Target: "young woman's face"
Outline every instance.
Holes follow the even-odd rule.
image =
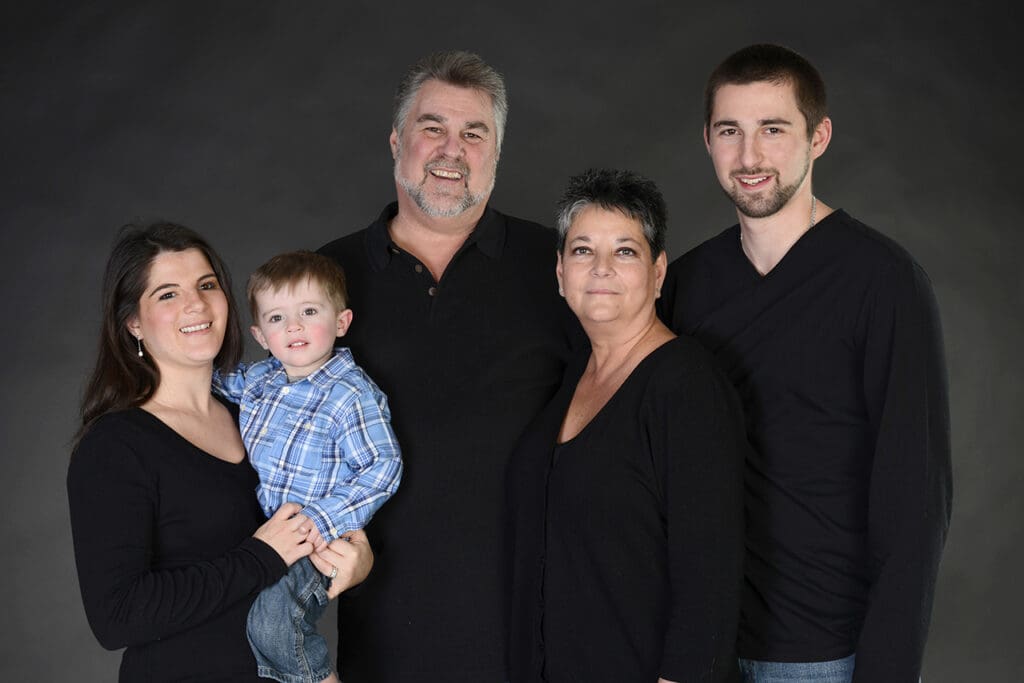
[[[228,301],[213,270],[203,253],[195,248],[178,252],[170,251],[162,252],[155,257],[151,265],[146,286],[139,303],[138,314],[128,321],[129,331],[142,341],[143,352],[149,355],[163,374],[177,369],[210,366],[221,349],[228,319]]]

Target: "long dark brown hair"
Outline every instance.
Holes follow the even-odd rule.
[[[242,334],[229,274],[223,261],[203,237],[189,229],[173,223],[159,222],[147,226],[127,225],[122,228],[107,263],[102,286],[102,318],[97,359],[83,395],[81,406],[81,424],[75,439],[76,444],[97,418],[108,413],[141,405],[151,397],[160,383],[159,371],[150,356],[138,357],[136,338],[128,331],[128,320],[137,314],[154,259],[162,252],[179,252],[191,249],[198,249],[208,260],[227,299],[228,315],[223,345],[214,360],[214,366],[221,370],[233,369],[242,356],[243,346]]]

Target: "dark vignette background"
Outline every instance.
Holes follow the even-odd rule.
[[[700,139],[702,85],[708,71],[729,52],[750,42],[781,42],[801,51],[820,67],[829,86],[835,139],[815,171],[817,195],[902,242],[930,272],[943,314],[951,384],[955,483],[954,518],[941,571],[924,671],[926,682],[1021,680],[1024,675],[1019,639],[1022,498],[1021,417],[1022,282],[1017,264],[1023,241],[1018,213],[1022,95],[1016,67],[1020,10],[963,3],[894,10],[888,2],[829,4],[651,3],[449,3],[394,6],[352,2],[163,3],[140,0],[102,3],[27,3],[0,16],[0,129],[2,154],[0,275],[6,316],[0,341],[9,381],[2,399],[2,545],[4,552],[0,680],[113,680],[120,654],[101,651],[88,628],[80,602],[71,551],[64,478],[79,394],[95,349],[100,271],[117,227],[131,220],[165,218],[199,229],[225,255],[239,283],[255,265],[281,250],[312,246],[365,226],[394,194],[387,141],[392,90],[405,66],[424,53],[451,46],[478,51],[508,77],[512,111],[493,204],[508,212],[550,224],[553,205],[568,175],[594,165],[634,168],[658,181],[670,205],[670,258],[735,221],[717,186]]]

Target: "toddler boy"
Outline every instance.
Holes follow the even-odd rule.
[[[251,461],[259,476],[258,501],[269,518],[284,502],[298,502],[313,525],[309,539],[318,549],[350,531],[364,527],[378,508],[396,491],[402,470],[399,446],[390,425],[390,413],[385,395],[354,361],[348,348],[334,348],[336,338],[344,335],[352,321],[342,269],[333,260],[307,250],[278,255],[257,269],[248,280],[247,296],[255,324],[250,328],[254,337],[273,357],[251,364],[241,364],[236,372],[214,375],[214,389],[240,405],[240,431]],[[260,593],[249,613],[247,633],[258,663],[258,675],[287,683],[311,681],[336,681],[325,640],[315,629],[328,601],[326,588],[332,578],[321,575],[307,557],[292,565],[284,579]]]

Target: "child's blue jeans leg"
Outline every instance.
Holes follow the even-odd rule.
[[[263,590],[256,599],[248,615],[247,635],[258,664],[258,675],[285,683],[305,683],[321,681],[332,673],[332,669],[326,641],[316,630],[316,625],[328,602],[326,590],[327,579],[317,571],[308,558],[303,558],[294,564],[279,582]]]
[[[855,663],[855,655],[850,655],[844,658],[829,661],[802,663],[760,661],[739,659],[743,683],[849,683],[852,679]]]

